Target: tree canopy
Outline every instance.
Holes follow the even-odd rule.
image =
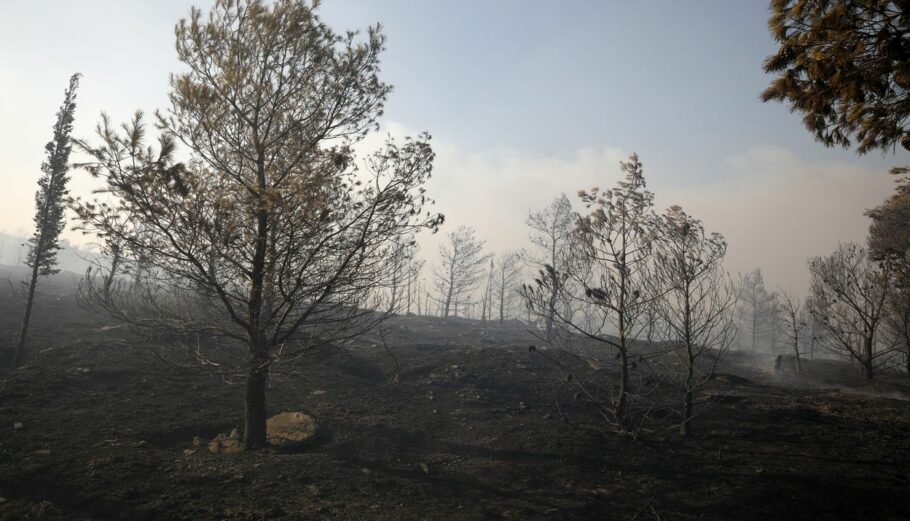
[[[379,79],[379,57],[385,41],[378,26],[369,28],[363,37],[352,31],[338,34],[317,17],[314,6],[302,0],[217,0],[207,18],[197,8],[176,26],[177,54],[187,71],[171,76],[170,109],[157,115],[158,144],[151,147],[141,113],[119,130],[104,116],[98,128],[99,143],[79,142],[92,161],[84,166],[106,182],[106,199],[72,203],[85,228],[101,234],[109,254],[145,267],[140,281],[123,292],[93,291],[91,280],[85,286],[107,310],[138,325],[173,330],[191,338],[202,333],[245,343],[248,354],[233,374],[247,377],[247,391],[244,439],[249,449],[265,444],[265,388],[270,367],[317,346],[352,338],[383,316],[373,310],[388,308],[376,301],[392,281],[390,263],[399,242],[421,227],[436,228],[442,218],[423,211],[430,202],[422,187],[431,172],[434,155],[426,135],[387,146],[358,162],[351,146],[376,126],[390,88]],[[190,345],[189,354],[216,368],[227,365],[210,361],[204,349]]]
[[[764,61],[764,71],[776,76],[761,96],[763,101],[775,100],[789,102],[791,110],[803,113],[803,124],[821,142],[828,146],[857,147],[859,154],[878,149],[886,150],[898,144],[910,151],[910,100],[907,95],[910,84],[910,12],[906,1],[878,0],[772,0],[769,26],[772,36],[779,44],[779,50]]]

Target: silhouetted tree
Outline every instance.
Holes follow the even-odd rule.
[[[499,309],[499,323],[502,325],[509,311],[511,311],[513,298],[518,290],[518,283],[521,272],[520,255],[514,252],[508,252],[499,255],[499,265],[496,271],[495,282],[495,287],[496,297]]]
[[[567,280],[566,273],[572,229],[576,215],[572,212],[571,203],[565,194],[560,194],[543,210],[530,213],[526,222],[531,230],[530,240],[535,249],[531,251],[523,251],[522,256],[527,265],[543,276],[550,277],[550,294],[546,296],[546,310],[542,317],[544,321],[544,334],[546,339],[552,339],[554,334],[554,322],[560,294],[563,289],[560,285]]]
[[[679,206],[673,206],[664,213],[656,227],[656,240],[653,247],[654,269],[649,281],[652,286],[651,294],[661,295],[655,307],[668,328],[668,339],[685,374],[682,378],[683,404],[679,433],[684,436],[689,434],[696,411],[696,393],[712,376],[717,363],[735,339],[735,326],[733,312],[736,302],[736,293],[726,276],[722,264],[727,248],[726,240],[718,233],[706,233],[702,222],[685,213]],[[711,361],[700,366],[701,359],[710,353]]]
[[[877,207],[865,212],[871,220],[868,240],[870,256],[876,261],[888,264],[894,272],[898,284],[902,286],[910,286],[910,168],[894,168],[892,174],[899,176],[894,194]]]
[[[147,145],[141,113],[118,133],[104,116],[98,130],[100,145],[81,144],[94,161],[85,167],[105,181],[109,202],[72,202],[86,226],[123,240],[125,257],[144,260],[149,267],[142,279],[100,306],[137,326],[161,328],[189,340],[204,334],[245,344],[246,352],[234,373],[246,377],[244,440],[247,449],[266,444],[266,387],[272,366],[299,357],[314,347],[358,336],[384,317],[382,295],[388,295],[395,245],[421,227],[436,228],[441,218],[422,213],[427,200],[421,188],[431,172],[433,154],[426,135],[399,146],[390,141],[357,169],[350,145],[375,127],[390,87],[379,80],[379,58],[385,40],[378,27],[370,28],[362,42],[354,31],[339,35],[319,19],[307,1],[217,0],[206,18],[198,8],[176,26],[177,53],[186,70],[171,77],[170,111],[157,117],[161,131],[156,148]],[[174,163],[178,142],[187,147],[187,163]],[[204,363],[212,362],[201,344],[191,353]],[[113,224],[120,219],[130,223],[124,231]],[[89,279],[85,291],[92,296],[94,287]],[[234,351],[217,349],[227,357]]]
[[[811,258],[809,264],[813,307],[810,311],[828,334],[823,345],[832,352],[850,357],[860,363],[864,377],[871,380],[874,374],[874,360],[890,351],[876,348],[877,334],[883,318],[891,280],[891,273],[870,259],[867,250],[854,244],[840,244],[831,256]]]
[[[487,328],[487,321],[492,317],[492,305],[494,293],[494,278],[496,270],[495,265],[495,258],[492,254],[488,256],[489,260],[489,266],[486,280],[483,287],[482,304],[481,317],[483,334],[486,334]]]
[[[449,234],[447,243],[440,245],[439,250],[441,264],[435,271],[436,288],[438,293],[437,301],[442,305],[443,317],[448,317],[453,310],[457,313],[458,305],[467,303],[462,299],[469,298],[479,282],[482,268],[487,259],[482,253],[484,241],[476,239],[474,228],[466,226],[461,226]]]
[[[770,353],[778,353],[778,343],[782,338],[786,337],[787,332],[784,317],[784,309],[781,295],[776,292],[770,292],[770,301],[767,310],[766,327],[766,331],[768,338]]]
[[[761,269],[757,268],[755,270],[741,277],[738,292],[739,311],[741,319],[745,324],[747,333],[751,341],[751,350],[755,351],[757,347],[757,340],[762,331],[767,331],[771,316],[774,311],[774,295],[765,288]]]
[[[388,305],[390,312],[397,313],[401,312],[408,304],[408,286],[410,282],[411,272],[413,267],[416,244],[413,237],[401,237],[396,239],[396,243],[392,254],[390,271],[391,269],[390,292]]]
[[[413,254],[408,261],[406,276],[407,276],[406,297],[406,313],[411,314],[412,304],[416,305],[417,314],[420,315],[420,300],[421,280],[420,276],[426,261],[416,258]]]
[[[31,270],[27,283],[28,287],[24,314],[13,359],[13,367],[18,367],[24,356],[27,337],[35,294],[39,279],[57,273],[57,253],[60,249],[59,236],[65,226],[65,207],[64,198],[67,194],[67,184],[69,180],[69,158],[72,148],[71,135],[76,105],[75,100],[80,74],[74,74],[65,93],[63,103],[58,111],[52,139],[45,147],[46,159],[41,168],[43,174],[39,180],[36,196],[35,232],[30,240],[26,264]]]
[[[888,331],[903,348],[907,373],[910,377],[910,175],[910,168],[893,168],[891,173],[899,177],[895,193],[879,206],[866,212],[871,219],[868,241],[870,255],[872,259],[886,266],[893,274],[893,290],[888,300],[885,324]]]
[[[890,292],[886,306],[884,321],[884,325],[887,332],[893,339],[896,346],[901,346],[904,360],[906,374],[910,378],[910,288],[902,286],[894,286]]]
[[[532,284],[526,284],[523,289],[528,307],[536,316],[546,317],[549,312],[549,297],[555,289],[564,298],[591,304],[598,316],[595,320],[577,320],[565,314],[562,307],[555,307],[555,315],[563,326],[615,350],[619,365],[619,384],[611,403],[598,403],[623,432],[634,428],[630,412],[630,351],[633,340],[642,327],[641,318],[646,308],[654,299],[648,292],[648,264],[654,236],[653,194],[647,190],[641,162],[635,154],[620,164],[625,176],[614,189],[602,191],[596,188],[578,193],[589,212],[586,216],[579,216],[574,231],[570,257],[572,261],[562,278],[548,265]],[[578,296],[566,295],[567,285],[564,279],[570,279],[583,290]]]
[[[780,307],[782,314],[785,330],[785,334],[790,345],[793,349],[798,371],[802,373],[800,346],[801,333],[807,325],[808,321],[805,315],[805,310],[800,302],[794,298],[790,292],[782,292],[780,295]]]
[[[815,298],[810,294],[805,299],[803,307],[804,315],[807,327],[809,357],[813,359],[816,358],[817,348],[822,342],[822,338],[825,334],[824,329],[820,323],[818,316],[817,316],[810,311],[820,306],[816,304]]]
[[[855,141],[860,154],[875,149],[887,150],[897,143],[910,151],[910,130],[907,125],[910,114],[910,8],[905,1],[877,0],[772,0],[769,26],[773,38],[781,45],[776,53],[765,60],[764,70],[776,77],[762,95],[763,100],[789,101],[791,109],[802,113],[804,126],[821,142],[828,146],[850,147]]]

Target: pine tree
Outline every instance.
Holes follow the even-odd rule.
[[[769,27],[773,37],[780,45],[778,51],[764,62],[764,71],[777,76],[761,96],[764,101],[775,100],[789,102],[791,109],[802,113],[804,125],[825,146],[856,146],[859,154],[878,149],[887,150],[898,144],[910,151],[910,127],[907,123],[910,112],[910,37],[910,13],[905,2],[885,0],[772,0]]]
[[[39,187],[36,196],[35,233],[29,241],[29,249],[26,263],[32,269],[28,282],[28,292],[25,310],[12,365],[16,368],[21,362],[24,355],[26,341],[36,289],[39,278],[57,273],[57,253],[60,249],[59,236],[65,226],[64,213],[64,198],[68,192],[66,186],[69,179],[69,158],[72,147],[70,136],[72,130],[75,107],[75,93],[80,77],[78,73],[72,76],[61,107],[58,112],[52,140],[45,145],[46,159],[41,168],[43,174],[38,183]]]
[[[297,360],[318,346],[338,345],[373,328],[388,316],[390,288],[403,280],[395,275],[395,253],[402,241],[421,229],[438,227],[443,218],[422,210],[432,204],[422,187],[431,173],[434,154],[427,134],[397,142],[390,139],[375,153],[357,158],[353,146],[377,127],[390,87],[378,77],[385,38],[378,25],[363,32],[336,32],[316,14],[319,3],[306,0],[217,0],[207,15],[195,8],[175,27],[177,58],[185,65],[182,73],[171,76],[170,107],[157,113],[158,145],[150,145],[141,114],[120,130],[102,117],[97,144],[80,141],[76,144],[93,160],[84,167],[105,183],[105,201],[73,201],[72,206],[82,224],[106,238],[103,253],[112,254],[110,245],[121,244],[120,254],[127,264],[141,261],[146,267],[135,282],[116,285],[107,296],[102,279],[83,281],[84,299],[114,317],[170,339],[160,346],[174,356],[196,363],[201,359],[184,348],[196,338],[212,335],[223,340],[206,347],[204,368],[225,377],[246,379],[243,439],[247,450],[267,445],[267,387],[274,366]],[[242,359],[233,355],[240,346],[247,352]],[[179,151],[186,163],[175,161]]]
[[[526,222],[531,232],[530,238],[532,249],[521,253],[525,263],[544,277],[548,277],[550,292],[546,297],[546,308],[542,318],[545,320],[544,330],[545,338],[549,340],[554,338],[559,295],[564,289],[566,267],[569,262],[570,250],[569,245],[576,216],[572,209],[571,203],[565,194],[560,194],[545,208],[539,211],[530,213]]]

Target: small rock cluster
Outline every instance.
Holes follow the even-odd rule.
[[[223,453],[228,454],[241,452],[245,450],[244,444],[239,430],[235,428],[231,432],[227,437],[222,433],[217,436],[213,440],[209,442],[207,448],[209,452],[214,454]]]

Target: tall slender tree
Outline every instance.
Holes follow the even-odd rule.
[[[762,332],[767,332],[773,311],[774,295],[765,288],[760,268],[755,269],[741,278],[738,291],[738,311],[750,339],[751,350],[756,351],[758,339]]]
[[[517,290],[518,279],[521,272],[520,257],[518,253],[512,252],[507,252],[499,255],[499,266],[495,277],[496,293],[496,297],[499,309],[499,323],[502,325],[508,312],[511,311],[511,301]]]
[[[802,372],[802,364],[800,346],[800,340],[806,337],[802,333],[808,324],[805,308],[802,307],[802,303],[798,300],[793,298],[791,292],[780,292],[780,298],[786,337],[793,349],[797,367],[797,372]]]
[[[43,174],[38,182],[39,187],[36,196],[35,233],[29,241],[29,248],[26,262],[31,271],[27,282],[28,288],[25,310],[14,355],[13,366],[18,367],[25,354],[26,343],[34,300],[39,278],[57,273],[57,253],[61,248],[59,242],[59,235],[65,227],[65,204],[64,199],[68,192],[67,185],[69,178],[69,159],[72,148],[71,135],[76,105],[76,90],[78,86],[80,74],[76,73],[71,77],[53,129],[53,139],[45,145],[46,159],[41,168]]]
[[[571,203],[565,194],[560,194],[545,208],[539,211],[530,213],[526,222],[531,231],[530,240],[534,248],[530,251],[523,251],[522,256],[526,264],[541,275],[550,278],[548,285],[550,292],[546,297],[544,320],[544,334],[546,339],[553,339],[555,319],[560,294],[563,293],[561,285],[567,280],[566,269],[569,259],[570,241],[573,227],[576,217],[572,210]]]
[[[492,315],[492,304],[494,292],[493,289],[494,277],[496,272],[495,263],[495,256],[491,254],[489,256],[489,268],[485,283],[483,287],[482,304],[481,318],[482,324],[482,330],[484,334],[486,334],[487,328],[487,322]]]
[[[437,300],[442,305],[442,317],[448,317],[453,311],[457,316],[459,304],[465,305],[470,303],[470,297],[480,281],[481,271],[488,257],[482,254],[484,241],[476,238],[474,228],[466,226],[462,226],[450,233],[448,242],[440,245],[439,250],[441,265],[436,268],[434,272],[435,283],[438,295]]]

